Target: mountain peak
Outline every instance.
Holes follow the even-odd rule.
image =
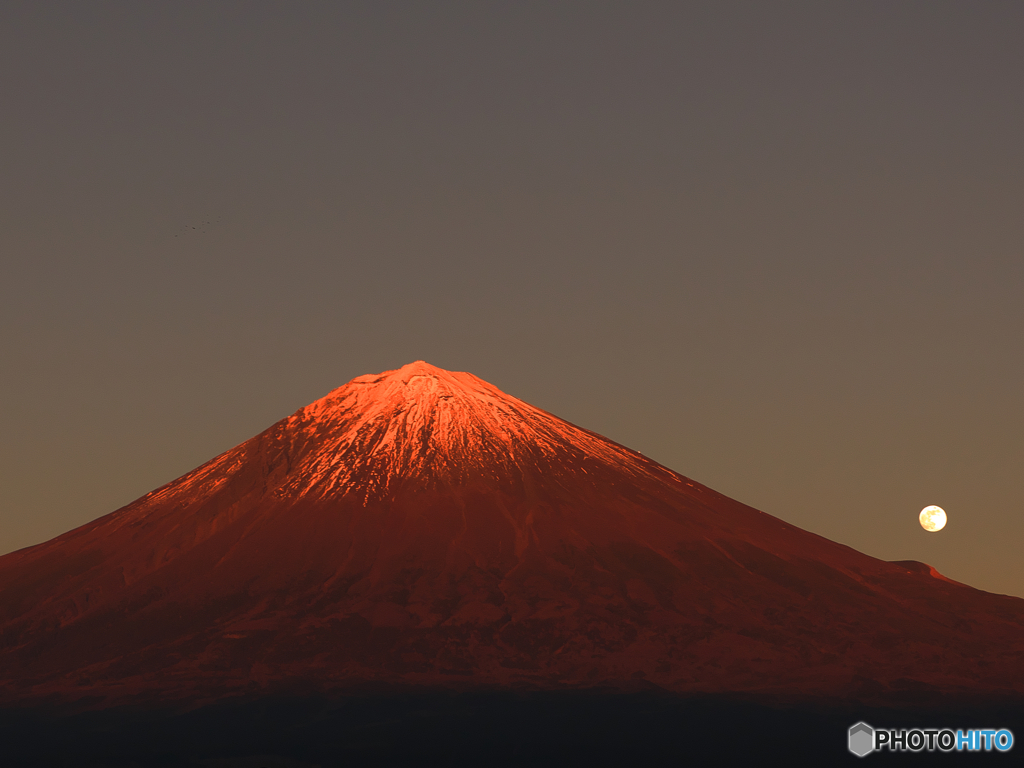
[[[383,372],[379,374],[368,374],[357,377],[349,383],[373,384],[386,380],[397,379],[407,384],[413,377],[424,376],[442,379],[454,377],[455,373],[432,365],[422,360],[419,360],[405,365],[400,368]]]
[[[357,377],[342,387],[329,394],[324,400],[330,400],[340,393],[346,393],[351,389],[362,389],[362,400],[372,399],[393,401],[397,398],[415,401],[438,392],[449,395],[457,391],[469,396],[479,398],[507,397],[498,389],[469,373],[449,371],[422,361],[415,361],[398,369]]]
[[[363,485],[383,491],[397,478],[415,476],[428,482],[462,480],[483,465],[500,465],[518,475],[529,468],[533,472],[546,458],[566,453],[599,455],[617,463],[636,464],[638,455],[524,402],[469,373],[448,371],[418,360],[393,371],[360,376],[296,413],[289,421],[295,431],[306,433],[319,444],[314,468],[300,475],[306,479],[315,478],[317,483],[327,483],[326,492]]]

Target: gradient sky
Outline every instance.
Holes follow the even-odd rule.
[[[879,558],[923,560],[954,580],[1024,597],[1024,4],[1017,2],[381,2],[361,3],[2,3],[0,14],[0,553],[40,542],[114,510],[251,436],[350,379],[418,360],[479,375],[505,391],[623,444],[745,503]],[[916,514],[928,503],[945,507],[950,524],[938,535],[922,532]]]

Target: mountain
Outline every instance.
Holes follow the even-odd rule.
[[[989,695],[1024,694],[1024,601],[954,583],[920,562],[882,562],[737,502],[615,443],[518,400],[468,373],[448,372],[418,361],[398,370],[358,377],[251,439],[123,508],[50,541],[0,558],[0,700],[207,701],[271,691],[351,691],[367,684],[459,689],[660,689],[684,693],[756,693],[787,697],[831,697],[880,702],[945,693]]]

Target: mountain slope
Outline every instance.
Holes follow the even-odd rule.
[[[134,696],[205,700],[272,689],[342,689],[370,681],[407,685],[553,688],[653,684],[677,691],[767,692],[788,696],[842,696],[881,700],[933,690],[985,693],[1024,693],[1024,600],[985,593],[945,579],[923,564],[881,562],[729,499],[628,449],[524,403],[467,373],[451,373],[420,362],[375,376],[361,376],[237,447],[122,509],[43,544],[0,557],[0,697],[100,696],[112,701]]]

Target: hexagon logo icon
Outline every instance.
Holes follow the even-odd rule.
[[[849,751],[859,757],[863,757],[874,750],[874,728],[863,722],[860,722],[850,727],[848,737],[848,747]]]

